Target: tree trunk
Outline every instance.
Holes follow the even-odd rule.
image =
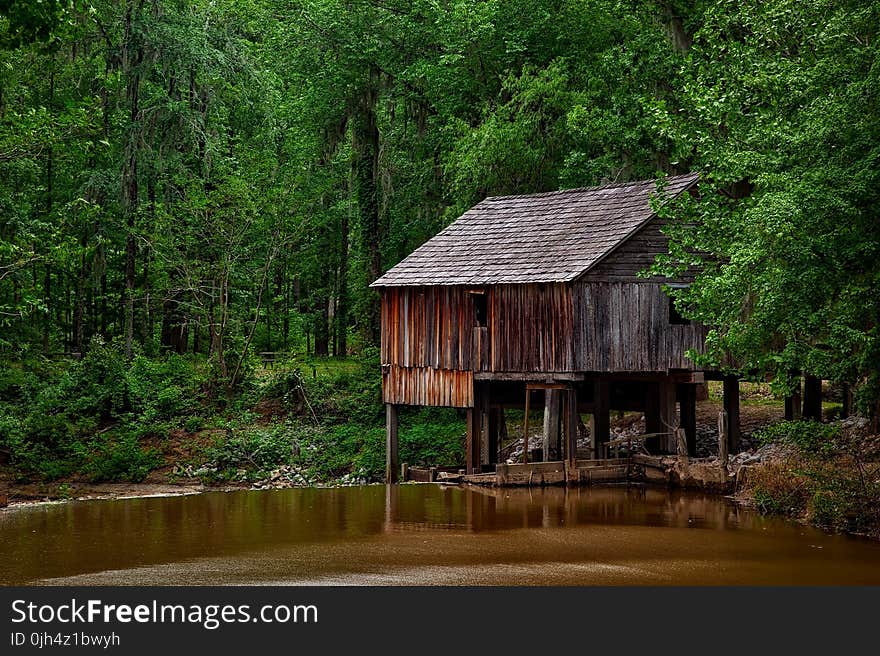
[[[347,213],[343,213],[341,222],[339,240],[339,260],[336,281],[336,305],[334,315],[334,335],[335,339],[334,352],[336,356],[345,356],[347,352],[348,302],[348,284],[347,277],[349,253],[348,243],[349,235],[349,222]]]
[[[377,96],[376,85],[378,73],[371,69],[369,86],[363,93],[358,113],[353,124],[354,176],[354,190],[357,201],[361,247],[366,255],[367,269],[365,273],[369,284],[381,275],[381,251],[382,235],[380,229],[378,193],[379,143],[379,132],[376,119],[376,108]],[[367,291],[369,298],[365,319],[366,339],[370,344],[379,344],[379,297],[377,292],[371,289]]]
[[[328,298],[319,298],[317,302],[318,304],[318,311],[314,328],[314,354],[320,356],[329,356],[329,335]]]
[[[140,77],[138,69],[142,56],[142,48],[134,43],[133,24],[133,14],[135,2],[131,0],[126,11],[123,50],[123,77],[126,81],[126,97],[129,107],[129,131],[122,171],[122,185],[123,209],[127,228],[125,255],[124,312],[125,356],[130,360],[133,350],[135,276],[137,246],[135,238],[135,228],[139,197],[138,174],[139,122],[140,118],[139,105]]]

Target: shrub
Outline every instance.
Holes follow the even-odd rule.
[[[142,447],[134,434],[125,432],[118,436],[110,437],[105,440],[97,439],[91,444],[82,469],[85,474],[94,482],[108,482],[129,481],[138,482],[144,480],[150,471],[162,463],[162,458],[156,449]]]
[[[827,456],[833,453],[837,448],[840,435],[840,427],[834,424],[827,424],[811,421],[799,420],[801,421],[783,421],[763,428],[755,433],[755,437],[761,444],[776,443],[787,444],[796,447],[801,453]]]
[[[277,426],[270,429],[235,431],[227,428],[226,434],[204,451],[208,466],[216,468],[218,477],[222,479],[231,479],[240,468],[255,473],[260,473],[291,462],[293,457],[299,450],[299,443],[296,433],[284,426]]]

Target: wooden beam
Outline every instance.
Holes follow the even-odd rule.
[[[467,408],[466,425],[467,430],[466,439],[466,474],[472,474],[477,473],[481,466],[480,451],[480,444],[481,440],[480,429],[480,412],[478,407]]]
[[[814,421],[822,421],[822,407],[821,403],[822,391],[822,383],[821,379],[807,372],[804,377],[803,409],[802,414],[802,418]]]
[[[499,407],[489,407],[488,416],[487,453],[483,456],[489,465],[498,463],[499,445],[499,439],[502,425],[504,421],[503,413],[503,409]]]
[[[663,437],[660,441],[663,450],[667,453],[675,453],[678,449],[675,436],[675,430],[678,426],[678,419],[675,415],[675,384],[668,378],[665,380],[661,380],[657,387],[657,392],[658,420],[660,424],[660,429],[658,432],[663,433]]]
[[[565,447],[566,457],[571,466],[574,467],[577,459],[577,435],[578,417],[577,392],[576,388],[571,388],[565,393],[564,402],[564,416],[563,421],[564,427]]]
[[[531,391],[527,386],[525,393],[524,415],[523,432],[523,463],[528,464],[529,439],[528,432],[529,417],[530,405],[529,407]]]
[[[696,456],[696,401],[698,384],[684,384],[679,386],[680,410],[680,423],[681,427],[685,432],[688,456]]]
[[[592,453],[594,458],[604,457],[604,444],[610,440],[610,395],[609,382],[604,379],[594,380],[593,389],[593,411],[591,418]]]
[[[727,414],[728,426],[728,447],[730,453],[737,453],[739,449],[740,436],[741,432],[740,421],[740,404],[739,381],[736,376],[725,376],[723,383],[723,397],[724,409]]]
[[[532,381],[543,383],[551,384],[558,381],[568,382],[575,381],[580,381],[584,379],[584,375],[579,373],[565,372],[478,372],[474,374],[474,380],[491,381],[511,381],[515,382]]]
[[[398,475],[398,462],[399,458],[398,431],[399,426],[398,417],[397,406],[393,404],[386,404],[386,483],[396,483]]]

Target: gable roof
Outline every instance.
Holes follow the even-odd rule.
[[[374,282],[371,287],[431,285],[470,285],[555,282],[567,282],[579,277],[631,236],[654,216],[649,197],[657,191],[657,180],[629,183],[535,194],[490,197],[476,205]],[[698,173],[666,177],[665,193],[672,199],[696,183]]]

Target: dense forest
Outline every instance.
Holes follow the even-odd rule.
[[[378,435],[378,303],[368,283],[486,195],[536,192],[700,171],[701,197],[670,208],[672,251],[655,265],[663,273],[698,264],[703,274],[676,299],[681,312],[710,326],[708,361],[735,362],[747,376],[772,376],[780,391],[801,371],[852,386],[860,411],[876,416],[880,385],[880,69],[877,58],[880,2],[837,0],[772,0],[754,3],[725,0],[487,0],[0,0],[0,448],[22,473],[50,478],[85,470],[97,478],[137,477],[152,467],[150,443],[176,430],[224,429],[228,446],[261,403],[289,404],[309,427],[336,421],[325,439],[350,444],[330,473],[340,473]],[[260,355],[294,364],[261,378]],[[413,447],[426,445],[415,422],[409,432]],[[347,425],[371,426],[370,432],[347,432]]]

